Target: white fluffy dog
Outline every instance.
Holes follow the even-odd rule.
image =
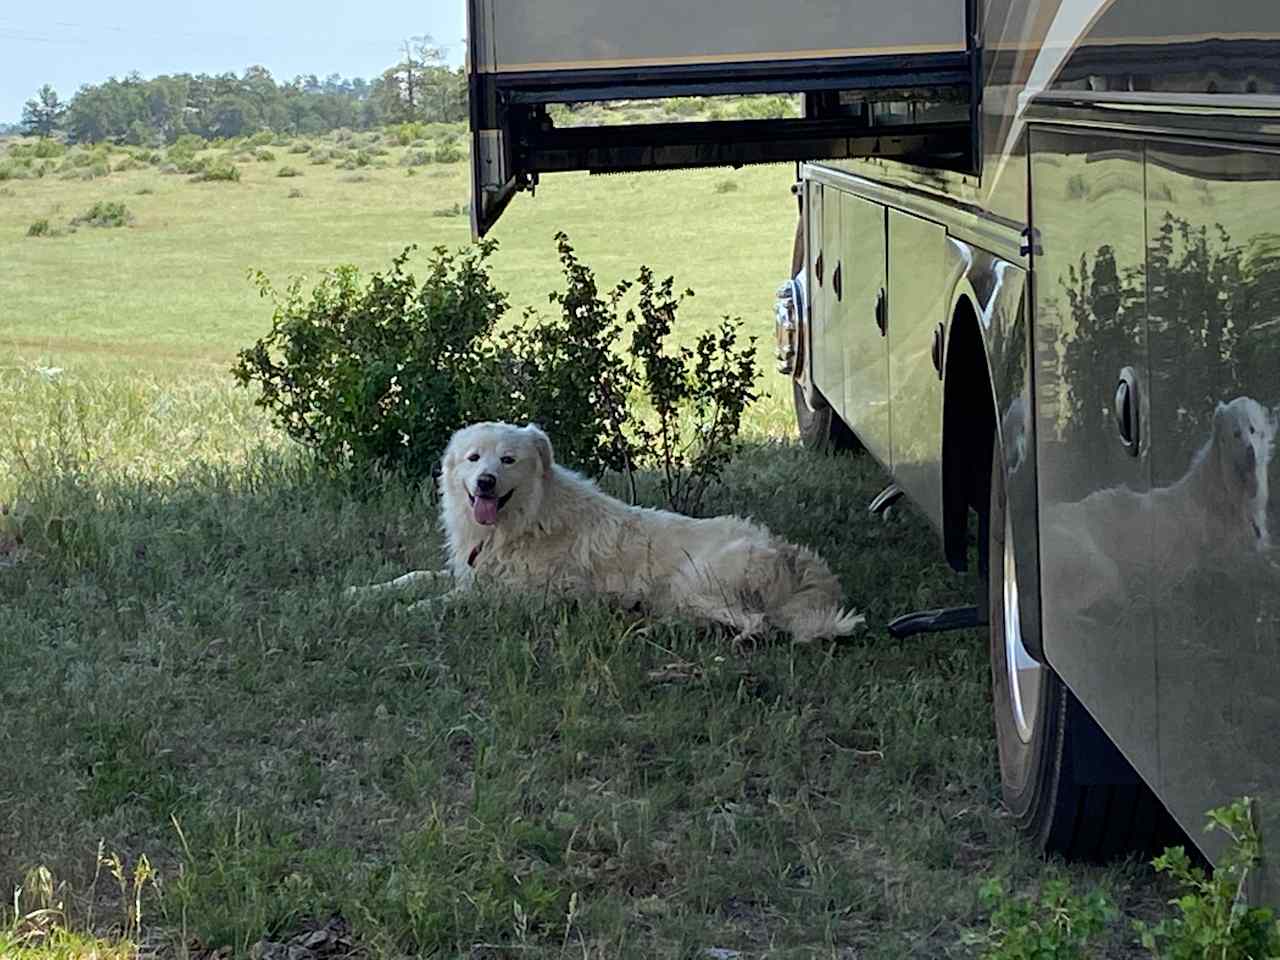
[[[811,550],[779,540],[761,525],[733,516],[697,519],[666,511],[627,505],[602,491],[588,479],[555,463],[551,441],[539,427],[483,422],[455,432],[444,454],[440,483],[441,517],[447,540],[447,571],[416,571],[385,583],[351,590],[352,594],[405,589],[443,579],[455,584],[448,597],[486,582],[496,587],[530,593],[577,593],[604,596],[623,605],[718,622],[733,627],[741,640],[775,628],[803,641],[851,634],[864,623],[864,617],[842,610],[840,584],[820,557]]]

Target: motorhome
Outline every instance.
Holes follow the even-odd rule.
[[[937,529],[944,558],[957,570],[977,562],[984,587],[971,608],[908,614],[891,626],[898,635],[976,623],[988,627],[1003,798],[1022,830],[1046,850],[1090,859],[1150,848],[1168,814],[1213,858],[1218,840],[1198,829],[1207,809],[1248,794],[1265,831],[1280,800],[1280,574],[1270,536],[1278,517],[1268,490],[1276,403],[1280,401],[1280,5],[1273,0],[830,0],[687,2],[468,0],[474,233],[485,234],[515,196],[551,173],[795,162],[797,211],[792,262],[780,263],[774,324],[780,373],[791,380],[799,433],[814,450],[853,449],[883,465],[887,485],[872,510],[906,496]],[[553,122],[553,104],[767,92],[799,95],[799,117],[565,128]],[[1280,902],[1276,858],[1258,877],[1260,897]]]

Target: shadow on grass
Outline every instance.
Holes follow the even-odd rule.
[[[263,936],[286,933],[302,919],[340,911],[374,955],[466,950],[477,941],[615,957],[689,954],[706,947],[857,951],[858,956],[936,955],[978,921],[977,874],[1037,869],[999,815],[984,639],[971,633],[893,642],[882,629],[887,619],[908,609],[964,602],[973,584],[944,570],[933,532],[906,511],[883,524],[864,508],[883,481],[866,459],[818,458],[786,444],[748,446],[708,502],[710,511],[748,514],[825,555],[872,626],[852,643],[733,651],[721,633],[630,616],[589,601],[556,604],[495,596],[412,616],[398,603],[351,606],[339,589],[440,561],[430,506],[421,491],[391,480],[362,500],[289,457],[263,457],[240,469],[201,467],[169,481],[34,478],[25,492],[28,560],[0,573],[0,764],[8,776],[0,818],[0,879],[9,884],[39,860],[84,883],[99,839],[132,857],[147,852],[163,878],[151,914],[169,935],[245,952]]]

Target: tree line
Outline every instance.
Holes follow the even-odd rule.
[[[241,73],[161,75],[147,80],[134,72],[122,79],[112,77],[100,84],[83,86],[65,103],[50,85],[45,84],[25,106],[20,127],[28,135],[49,136],[59,132],[72,142],[94,143],[105,141],[143,145],[173,142],[186,133],[210,138],[243,136],[266,130],[282,133],[312,135],[340,128],[368,129],[401,122],[453,122],[467,118],[467,89],[464,71],[445,66],[443,52],[424,36],[405,42],[400,60],[373,80],[349,79],[333,74],[322,80],[315,75],[299,76],[288,82],[277,82],[264,66],[250,66]]]

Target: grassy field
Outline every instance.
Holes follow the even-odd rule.
[[[465,163],[401,167],[402,146],[352,171],[271,145],[275,159],[242,161],[240,182],[195,182],[155,164],[94,179],[9,179],[0,190],[0,503],[0,784],[0,891],[14,888],[39,864],[53,872],[48,888],[26,881],[17,912],[58,904],[70,929],[130,938],[155,955],[274,955],[272,945],[318,927],[310,957],[349,936],[372,957],[978,957],[988,921],[977,890],[991,876],[1026,892],[1050,876],[1105,886],[1128,913],[1146,913],[1159,898],[1140,867],[1084,868],[1042,863],[1014,834],[1000,811],[984,637],[971,633],[891,641],[883,624],[906,610],[966,601],[974,584],[945,570],[933,534],[909,511],[872,521],[864,507],[885,481],[866,459],[812,457],[793,444],[785,383],[773,375],[747,429],[751,442],[714,495],[713,509],[749,514],[827,556],[871,628],[851,644],[735,650],[721,633],[623,615],[597,605],[543,606],[495,596],[422,616],[392,604],[352,607],[340,588],[436,562],[439,547],[427,494],[392,481],[376,498],[356,501],[276,435],[226,373],[234,351],[265,332],[270,312],[244,277],[256,267],[278,279],[345,261],[380,270],[406,243],[459,245],[467,239]],[[496,276],[517,305],[543,303],[558,281],[552,233],[563,228],[603,281],[632,275],[642,262],[698,292],[683,314],[695,329],[740,313],[767,335],[773,284],[787,264],[793,213],[789,167],[641,176],[548,178],[535,199],[519,196],[500,226]],[[99,200],[125,202],[133,224],[28,238],[37,219],[60,229]],[[21,955],[16,935],[33,927],[0,914],[0,955]],[[144,854],[157,876],[142,885],[140,931],[128,879]],[[1096,956],[1135,956],[1127,927],[1117,923]],[[99,844],[123,858],[126,891],[96,860]]]
[[[201,182],[151,166],[89,180],[59,178],[0,181],[0,300],[4,305],[0,343],[18,355],[61,363],[73,356],[152,367],[225,366],[232,353],[261,333],[269,316],[245,276],[253,268],[279,279],[347,262],[379,270],[408,244],[457,246],[469,241],[469,174],[466,162],[405,167],[399,163],[417,148],[393,146],[372,165],[345,171],[335,159],[321,164],[281,147],[268,147],[274,160],[239,162],[240,182]],[[695,289],[709,322],[724,313],[769,320],[774,284],[786,277],[795,204],[788,190],[795,168],[783,165],[734,171],[693,171],[667,175],[551,176],[534,198],[518,196],[492,235],[501,243],[494,274],[516,308],[543,304],[559,278],[553,235],[563,229],[603,284],[634,276],[641,262]],[[83,228],[60,237],[30,238],[26,230],[39,219],[61,227],[99,201],[124,202],[135,219],[126,229]],[[301,174],[292,178],[277,175],[287,165]]]

